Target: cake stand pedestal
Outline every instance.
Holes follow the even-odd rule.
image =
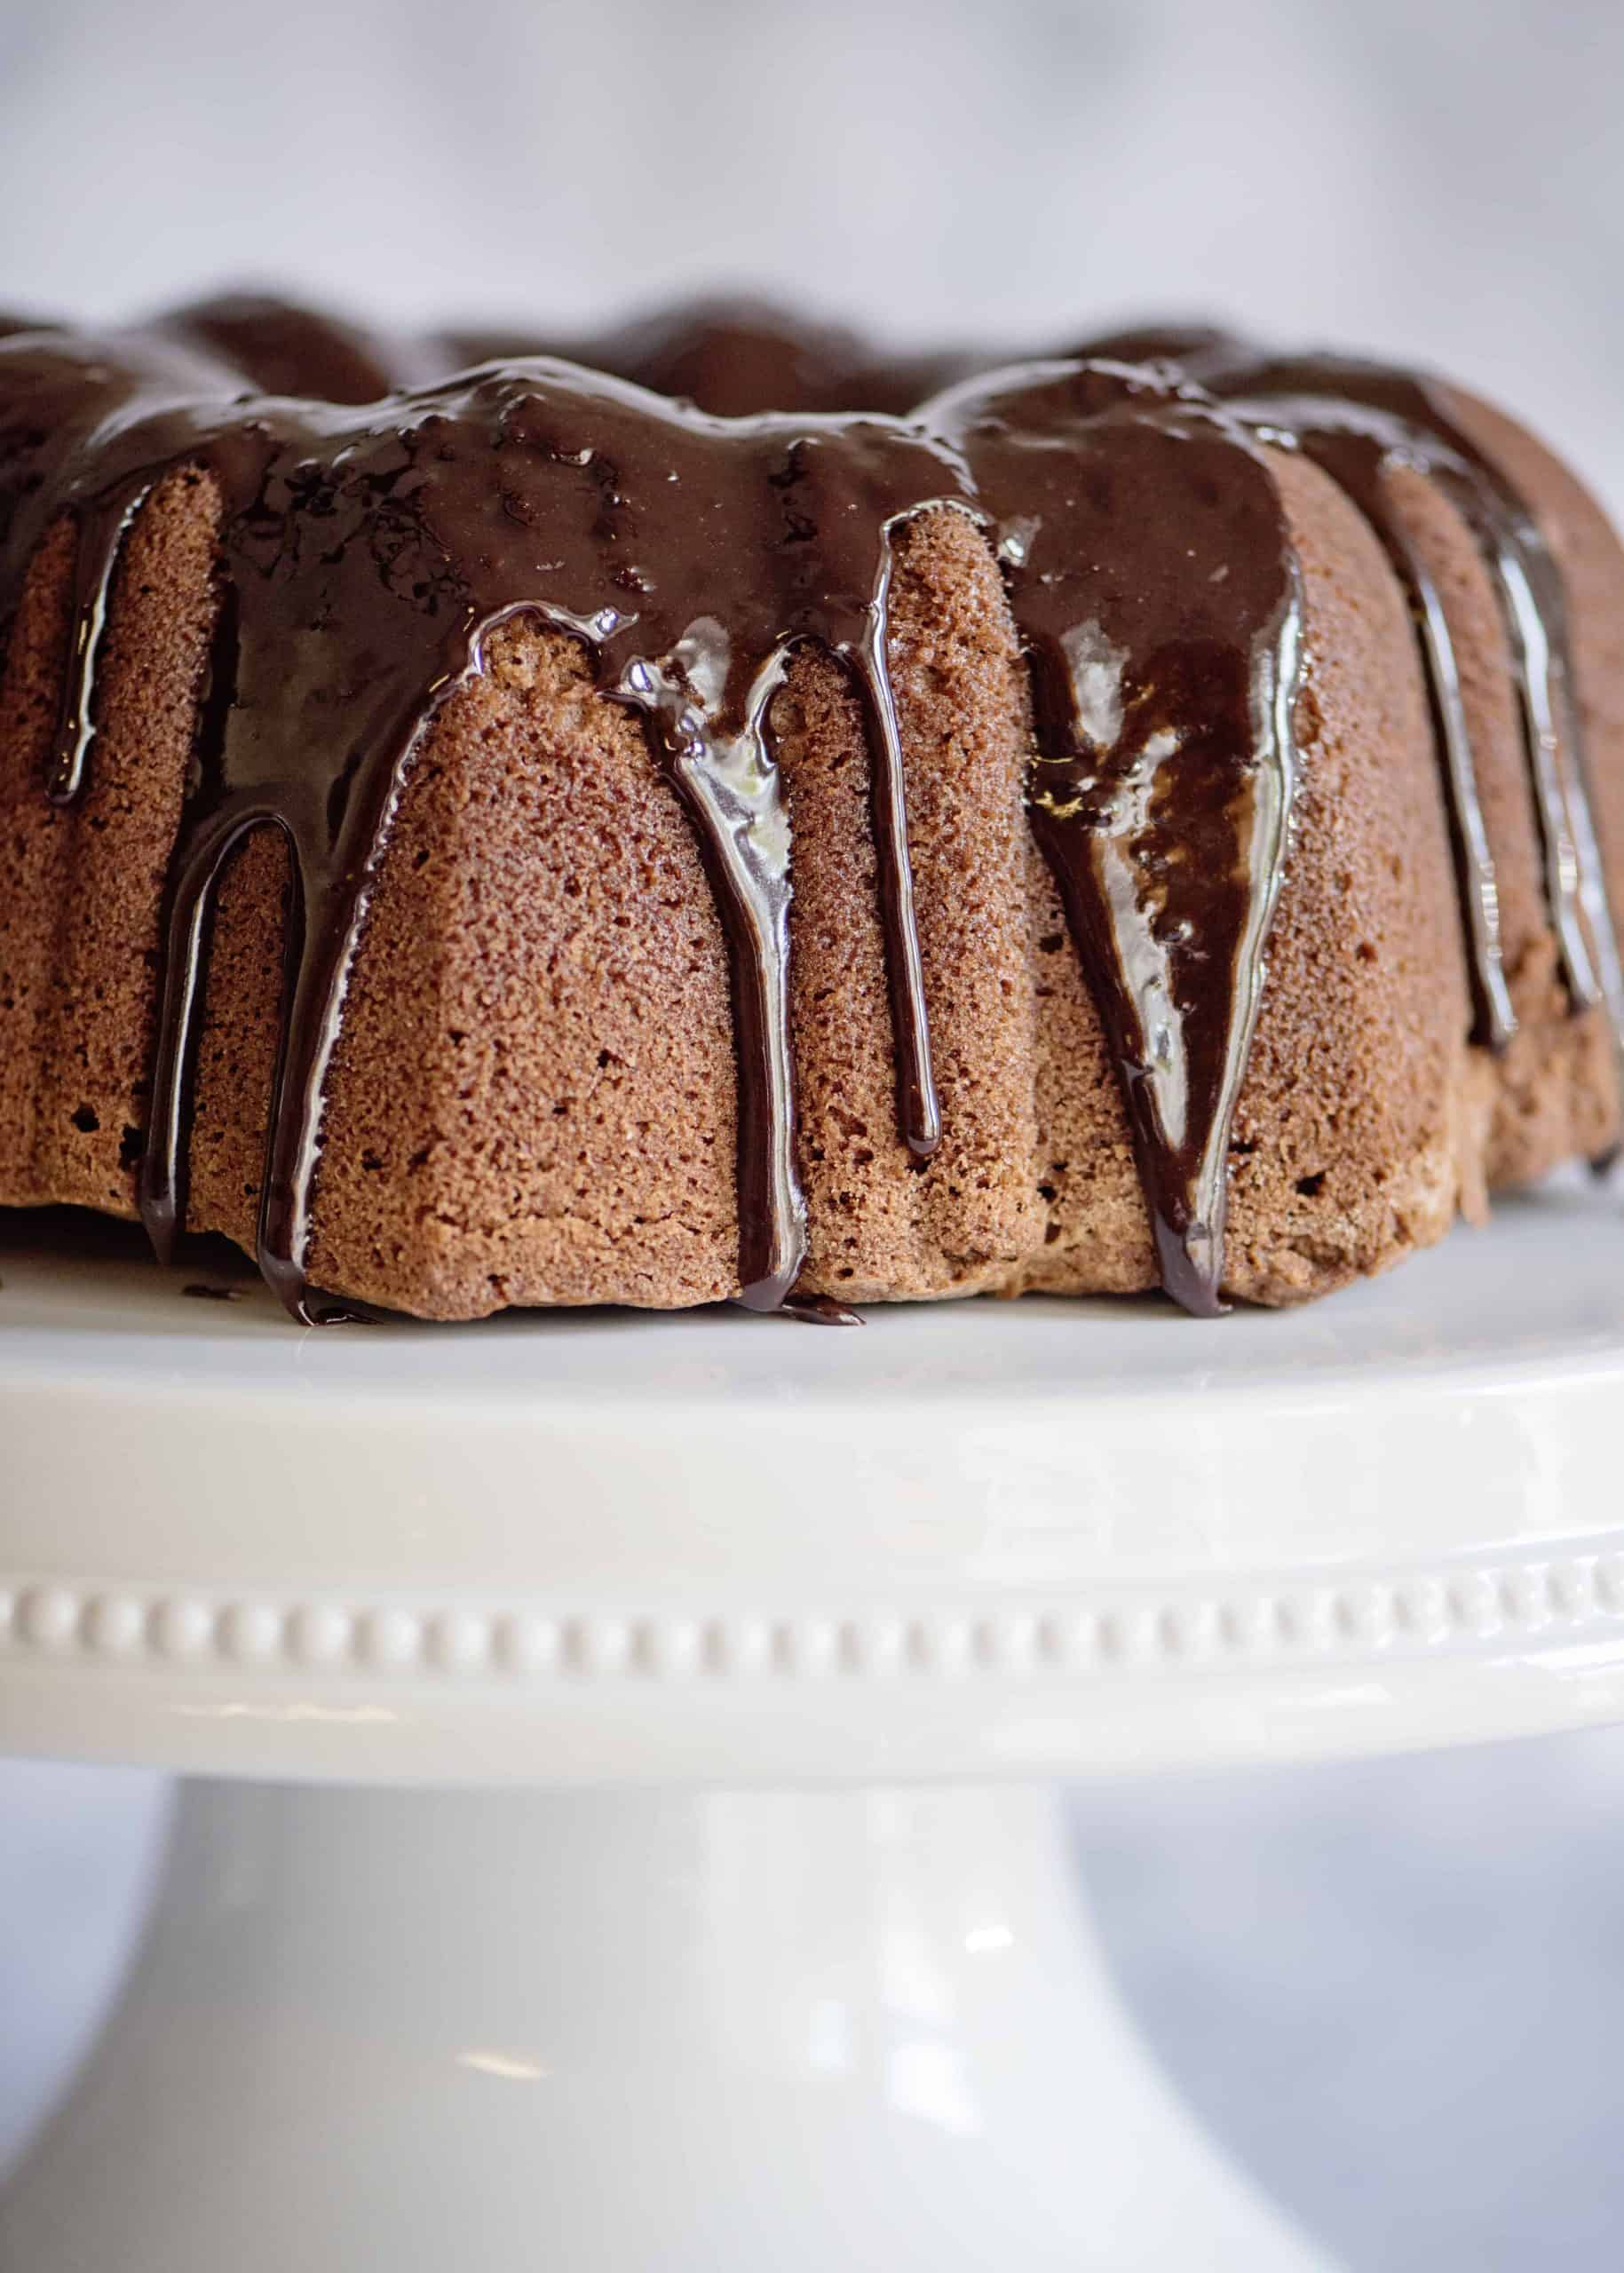
[[[1061,2273],[1093,2268],[1298,2273],[1329,2265],[1200,2134],[1136,2039],[1089,1936],[1051,1796],[1057,1778],[1176,1762],[1367,1753],[1624,1717],[1624,1531],[1616,1450],[1624,1398],[1624,1230],[1614,1198],[1574,1184],[1554,1188],[1386,1281],[1311,1312],[1196,1327],[1153,1305],[990,1305],[875,1314],[866,1334],[820,1333],[739,1317],[515,1319],[479,1329],[297,1333],[243,1281],[229,1305],[180,1298],[200,1265],[160,1274],[116,1236],[66,1262],[24,1221],[0,1256],[0,1738],[12,1750],[158,1763],[186,1776],[149,1929],[102,2041],[0,2203],[0,2265],[43,2273],[470,2273],[542,2265],[567,2273]]]

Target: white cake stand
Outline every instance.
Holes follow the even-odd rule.
[[[1326,2263],[1199,2134],[1133,2038],[1077,1906],[1049,1789],[1056,1778],[1169,1762],[1343,1754],[1573,1726],[1624,1715],[1624,1229],[1616,1198],[1574,1179],[1376,1285],[1308,1312],[1194,1327],[1157,1305],[993,1304],[876,1313],[860,1334],[717,1315],[506,1319],[480,1329],[294,1330],[256,1290],[211,1304],[121,1241],[65,1262],[27,1227],[0,1256],[0,1733],[13,1750],[157,1763],[187,1776],[154,1918],[111,2027],[0,2208],[0,2264],[33,2273],[1085,2273],[1092,2268],[1297,2273]]]

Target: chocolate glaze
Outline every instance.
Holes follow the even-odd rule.
[[[1339,358],[1320,357],[1303,363],[1270,363],[1221,382],[1225,392],[1240,388],[1290,401],[1302,445],[1331,471],[1373,519],[1413,597],[1437,706],[1445,711],[1446,778],[1455,789],[1457,826],[1473,852],[1462,873],[1468,907],[1468,937],[1477,954],[1480,991],[1488,980],[1489,929],[1474,922],[1472,870],[1481,896],[1493,894],[1493,870],[1478,812],[1457,666],[1441,604],[1383,501],[1381,473],[1393,463],[1418,465],[1454,500],[1477,540],[1506,622],[1533,796],[1544,847],[1546,897],[1573,1007],[1605,1007],[1619,1046],[1624,1047],[1624,984],[1583,753],[1568,622],[1560,573],[1533,516],[1454,417],[1438,388],[1407,374]]]
[[[1296,571],[1276,488],[1259,452],[1208,402],[1122,365],[1057,362],[962,384],[926,409],[977,470],[993,512],[1017,622],[1032,661],[1038,748],[1028,810],[1039,843],[1055,875],[1121,1079],[1167,1290],[1192,1312],[1218,1308],[1229,1133],[1261,995],[1264,949],[1283,872],[1296,761],[1290,726],[1301,627]]]
[[[1582,795],[1555,572],[1504,493],[1453,433],[1327,364],[1264,366],[1218,335],[1134,334],[1107,344],[1136,362],[1076,357],[963,377],[903,418],[912,392],[964,371],[968,358],[888,367],[837,334],[799,335],[760,311],[716,310],[591,344],[593,372],[535,354],[421,384],[475,342],[393,340],[266,299],[230,299],[99,340],[32,331],[0,342],[0,622],[11,614],[35,546],[60,515],[75,523],[71,664],[46,794],[71,804],[94,765],[96,663],[123,537],[149,493],[171,468],[205,467],[222,494],[221,609],[202,742],[175,851],[140,1210],[161,1252],[184,1219],[189,1099],[210,909],[226,862],[248,832],[274,827],[287,843],[292,876],[288,975],[257,1239],[261,1271],[298,1317],[336,1316],[305,1279],[325,1088],[356,947],[412,760],[441,701],[483,666],[492,630],[530,614],[582,642],[605,695],[636,709],[696,832],[729,943],[739,1065],[740,1298],[755,1308],[839,1309],[792,1293],[806,1252],[796,1160],[788,928],[794,850],[771,746],[771,701],[796,648],[815,644],[851,671],[868,727],[883,923],[898,1056],[899,1134],[923,1161],[940,1138],[886,620],[894,535],[922,511],[961,511],[995,543],[1032,671],[1039,741],[1028,806],[1115,1058],[1168,1290],[1194,1311],[1218,1307],[1229,1134],[1256,1017],[1298,772],[1290,727],[1302,624],[1297,574],[1263,440],[1320,456],[1373,518],[1420,602],[1419,617],[1455,805],[1481,1019],[1491,1039],[1509,1031],[1487,867],[1443,614],[1383,508],[1381,471],[1417,447],[1499,543],[1530,719],[1559,717],[1549,772],[1576,1001],[1618,962]],[[670,400],[607,373],[613,365],[710,406]]]
[[[1624,1066],[1624,976],[1589,788],[1562,576],[1537,524],[1519,495],[1462,426],[1441,385],[1420,375],[1343,355],[1274,358],[1220,330],[1162,328],[1121,335],[1088,348],[1173,362],[1223,398],[1258,432],[1301,448],[1336,479],[1378,534],[1412,605],[1448,798],[1476,1010],[1476,1040],[1502,1048],[1517,1027],[1500,950],[1497,880],[1483,819],[1455,652],[1446,613],[1430,575],[1394,511],[1385,477],[1400,465],[1420,469],[1454,503],[1477,540],[1505,622],[1545,866],[1545,895],[1570,999],[1577,1010],[1604,1006]]]
[[[1279,429],[1337,480],[1380,539],[1411,605],[1446,797],[1475,1010],[1474,1038],[1498,1050],[1505,1046],[1517,1027],[1501,951],[1498,884],[1481,804],[1476,764],[1466,718],[1459,667],[1446,612],[1430,570],[1390,503],[1385,479],[1389,467],[1416,463],[1407,428],[1387,415],[1343,400],[1264,396],[1247,399],[1247,411],[1265,433]],[[1426,467],[1434,476],[1442,469],[1434,453]]]
[[[847,329],[808,322],[757,298],[721,297],[650,312],[596,332],[540,331],[528,325],[456,329],[423,335],[366,325],[265,292],[237,292],[209,297],[157,319],[150,329],[218,358],[261,392],[357,406],[487,363],[548,358],[618,377],[721,417],[739,417],[770,411],[844,415],[858,410],[904,416],[927,397],[995,360],[962,352],[882,356]],[[0,314],[0,334],[41,326]]]
[[[604,371],[722,416],[742,416],[770,410],[844,415],[858,410],[905,416],[931,395],[990,361],[988,358],[944,352],[905,358],[878,355],[855,335],[840,328],[808,323],[757,299],[716,298],[647,314],[612,329],[590,335],[543,336],[527,329],[445,333],[438,345],[452,365],[548,354]]]
[[[139,384],[115,411],[104,400],[112,362],[73,363],[27,340],[11,355],[9,376],[44,404],[32,492],[10,534],[20,563],[47,516],[65,506],[77,515],[76,633],[52,796],[78,795],[92,737],[96,632],[123,530],[162,465],[207,464],[225,495],[215,746],[203,748],[176,851],[150,1131],[139,1183],[143,1215],[162,1250],[181,1218],[188,1089],[210,911],[226,862],[248,832],[273,825],[287,838],[295,873],[289,984],[259,1231],[260,1267],[293,1310],[307,1314],[304,1271],[325,1081],[360,926],[409,761],[439,701],[483,661],[484,638],[515,613],[535,612],[588,645],[606,692],[646,714],[704,851],[732,949],[741,1078],[740,1189],[742,1300],[774,1307],[793,1285],[804,1252],[804,1212],[793,1155],[793,1078],[788,1026],[788,830],[764,732],[766,709],[796,644],[814,638],[875,677],[866,633],[891,518],[939,485],[938,454],[904,430],[763,420],[729,428],[558,364],[494,368],[391,404],[388,416],[268,399],[197,400],[154,410]],[[935,1105],[915,952],[897,988],[911,1016],[903,1040],[909,1137],[923,1151],[934,1143]],[[883,838],[894,935],[913,937],[905,832]],[[94,447],[67,447],[93,418]]]

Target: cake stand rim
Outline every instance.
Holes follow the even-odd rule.
[[[436,1396],[443,1342],[382,1342],[343,1361],[271,1319],[171,1301],[176,1286],[121,1263],[56,1278],[6,1255],[0,1326],[0,1746],[214,1772],[416,1780],[785,1780],[1070,1774],[1209,1759],[1256,1761],[1464,1741],[1624,1716],[1624,1509],[1615,1480],[1624,1354],[1624,1233],[1614,1200],[1571,1193],[1422,1261],[1349,1305],[1341,1323],[1203,1328],[1130,1316],[1118,1338],[1166,1369],[1127,1396],[1087,1377],[1116,1344],[1055,1319],[880,1319],[871,1329],[883,1388],[848,1337],[738,1319],[457,1342],[454,1388]],[[525,1372],[537,1349],[561,1354],[562,1381]],[[648,1395],[615,1396],[633,1352]]]

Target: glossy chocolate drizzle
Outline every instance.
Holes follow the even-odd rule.
[[[1574,1010],[1604,1009],[1620,1065],[1624,1067],[1624,978],[1585,761],[1563,578],[1537,522],[1509,481],[1465,431],[1437,384],[1419,375],[1338,354],[1274,359],[1216,329],[1125,332],[1085,351],[1174,365],[1231,406],[1261,438],[1299,448],[1335,479],[1379,536],[1412,607],[1448,807],[1475,1010],[1474,1039],[1498,1050],[1517,1030],[1501,947],[1498,883],[1482,810],[1457,658],[1446,614],[1433,577],[1395,509],[1386,478],[1399,467],[1422,471],[1455,506],[1475,537],[1504,621],[1544,861],[1544,893],[1569,997]]]
[[[1296,568],[1263,443],[1281,439],[1321,458],[1374,519],[1414,593],[1450,782],[1483,1034],[1499,1041],[1510,1031],[1488,864],[1444,616],[1384,507],[1379,474],[1395,455],[1448,477],[1497,569],[1518,657],[1559,931],[1574,1002],[1618,1001],[1617,956],[1583,785],[1556,570],[1525,512],[1404,378],[1359,391],[1329,362],[1258,367],[1217,336],[1142,336],[1077,356],[964,376],[967,357],[885,366],[834,334],[800,335],[733,309],[594,342],[590,370],[507,340],[395,340],[271,301],[236,298],[99,340],[33,330],[0,340],[0,622],[11,614],[35,547],[63,513],[76,526],[70,664],[46,795],[71,804],[94,766],[97,661],[123,540],[151,490],[172,468],[206,467],[222,493],[221,604],[203,734],[174,853],[140,1211],[161,1254],[183,1222],[190,1096],[211,908],[228,858],[251,830],[279,830],[292,862],[288,974],[257,1228],[259,1267],[297,1317],[340,1316],[306,1281],[325,1088],[361,929],[414,757],[441,701],[483,665],[495,628],[532,615],[582,643],[603,694],[638,711],[695,830],[729,944],[738,1063],[739,1298],[761,1310],[789,1303],[805,1256],[788,978],[794,848],[771,744],[771,702],[796,650],[813,644],[850,671],[867,724],[901,1138],[923,1162],[941,1136],[908,848],[906,772],[887,645],[893,537],[924,511],[965,512],[995,545],[1032,673],[1038,742],[1027,803],[1118,1070],[1167,1289],[1192,1311],[1218,1308],[1230,1129],[1256,1023],[1298,772],[1291,727],[1302,625]],[[495,345],[504,359],[436,381],[432,374]]]

